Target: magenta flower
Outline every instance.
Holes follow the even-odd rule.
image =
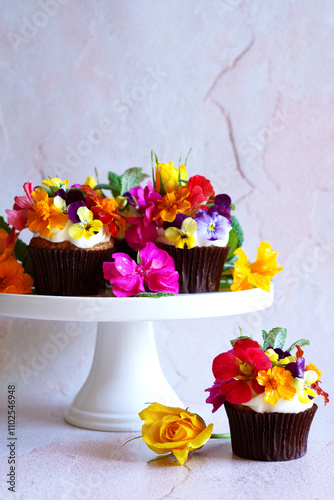
[[[24,183],[25,196],[16,196],[14,199],[15,202],[12,210],[6,209],[7,219],[8,224],[12,226],[19,231],[23,230],[26,226],[27,218],[27,209],[35,203],[31,195],[34,190],[34,186],[32,181]]]
[[[157,235],[157,229],[156,225],[152,222],[145,224],[145,219],[141,217],[135,218],[129,218],[126,220],[132,224],[125,232],[125,238],[128,244],[131,248],[137,252],[145,246],[149,242],[155,242]]]
[[[178,294],[179,290],[179,285],[178,281],[179,275],[175,270],[175,266],[174,261],[167,252],[156,247],[154,243],[149,242],[140,252],[140,263],[138,264],[126,254],[122,253],[117,253],[113,254],[114,262],[103,262],[103,269],[104,276],[113,286],[113,292],[116,297],[129,297],[146,291],[145,284],[148,290],[156,292],[164,292]]]

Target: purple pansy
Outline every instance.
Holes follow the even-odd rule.
[[[290,352],[288,351],[284,351],[280,348],[274,348],[270,346],[266,349],[273,349],[276,354],[278,354],[278,359],[285,359],[283,358],[291,356]]]
[[[199,236],[203,239],[208,240],[223,240],[228,234],[230,230],[231,226],[230,222],[227,217],[219,213],[215,205],[208,210],[203,209],[198,211],[195,216],[195,219],[197,223],[197,228]]]
[[[67,192],[63,189],[59,189],[56,193],[56,195],[60,197],[65,201],[67,206],[75,202],[82,201],[84,200],[84,196],[81,190],[77,189],[71,189]]]
[[[285,367],[285,369],[290,371],[293,377],[303,378],[305,370],[305,360],[303,357],[299,357],[296,362],[292,362],[288,363]]]
[[[215,205],[215,209],[217,210],[219,214],[225,217],[231,222],[231,198],[226,194],[220,194],[215,197],[214,201]]]
[[[79,200],[70,204],[68,208],[68,214],[69,218],[72,222],[76,223],[80,222],[80,218],[78,217],[77,212],[80,207],[86,206],[86,205],[83,201]]]

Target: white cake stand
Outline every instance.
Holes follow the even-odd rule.
[[[241,314],[265,309],[273,303],[273,287],[269,293],[256,289],[239,292],[224,292],[197,294],[188,294],[171,297],[152,298],[76,297],[67,297],[0,294],[0,314],[13,317],[47,320],[80,321],[97,322],[98,328],[95,353],[91,369],[86,381],[68,410],[65,418],[70,424],[87,429],[107,431],[139,431],[142,425],[137,413],[148,403],[157,401],[165,405],[183,407],[182,403],[167,381],[162,371],[157,354],[152,321],[194,318],[209,318]]]

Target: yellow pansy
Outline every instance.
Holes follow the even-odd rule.
[[[173,243],[176,248],[185,248],[185,246],[189,249],[194,247],[196,243],[196,239],[193,235],[197,228],[197,224],[195,220],[189,217],[184,220],[180,229],[176,227],[171,227],[167,228],[165,232],[165,236],[167,240]]]
[[[99,220],[93,220],[93,212],[86,207],[78,207],[77,214],[80,220],[80,223],[73,223],[68,229],[69,235],[74,239],[79,239],[83,237],[86,239],[88,239],[92,236],[100,231],[104,224]]]

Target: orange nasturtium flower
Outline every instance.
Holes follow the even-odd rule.
[[[281,398],[285,400],[291,401],[294,397],[297,391],[295,387],[291,385],[294,381],[294,379],[290,371],[282,367],[275,366],[267,371],[263,370],[259,371],[256,379],[260,386],[264,386],[265,390],[265,394],[264,401],[269,402],[270,405],[275,405],[278,401]]]
[[[277,267],[277,254],[271,247],[269,243],[264,241],[260,243],[257,252],[257,257],[255,263],[250,263],[247,256],[241,248],[239,248],[233,254],[238,255],[238,259],[235,263],[233,273],[234,282],[231,286],[231,291],[236,291],[252,289],[254,287],[260,288],[266,291],[270,292],[270,282],[274,275],[282,270],[284,266]]]
[[[163,221],[172,222],[174,221],[177,214],[185,212],[191,208],[191,203],[185,199],[189,196],[189,189],[183,186],[179,186],[175,191],[168,192],[162,199],[157,202],[157,208],[154,216],[154,220],[161,218]]]
[[[28,218],[27,223],[30,230],[39,233],[42,238],[49,238],[52,233],[52,228],[63,229],[66,225],[68,219],[54,204],[53,198],[49,198],[47,192],[42,188],[38,188],[37,190],[32,192],[31,195],[35,202],[28,210]]]
[[[14,256],[14,248],[17,236],[17,234],[10,238],[10,242],[8,245],[8,234],[4,229],[0,229],[0,293],[5,293],[20,294],[31,293],[31,288],[33,284],[33,279],[27,274],[25,274],[23,266],[18,262]]]
[[[206,426],[202,418],[183,409],[172,407],[167,407],[158,403],[154,403],[139,413],[139,417],[144,421],[142,428],[142,436],[143,440],[151,450],[158,454],[165,454],[171,452],[177,459],[182,466],[187,459],[189,453],[202,447],[208,440],[212,434],[213,424]]]
[[[186,167],[183,163],[179,168],[174,167],[172,160],[170,163],[157,163],[155,166],[155,176],[154,183],[155,191],[161,194],[169,193],[176,190],[179,184],[179,177],[183,180],[187,180],[187,174]]]

